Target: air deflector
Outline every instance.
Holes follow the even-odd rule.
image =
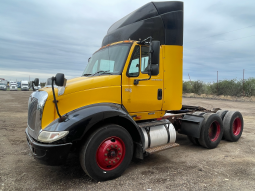
[[[134,40],[144,39],[149,36],[153,36],[153,40],[159,40],[161,45],[183,45],[183,2],[175,1],[167,1],[165,2],[152,2],[148,3],[129,14],[113,24],[108,30],[107,35],[103,38],[102,46],[115,42],[129,39]]]

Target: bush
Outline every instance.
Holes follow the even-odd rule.
[[[255,96],[255,78],[250,78],[246,80],[245,80],[243,86],[243,80],[239,80],[235,79],[231,80],[222,80],[218,82],[218,85],[216,82],[210,83],[205,83],[201,81],[191,81],[183,82],[183,93],[187,93],[206,94],[220,95],[229,96]]]

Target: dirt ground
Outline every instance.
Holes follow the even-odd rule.
[[[211,109],[217,107],[224,109],[234,110],[238,110],[243,114],[244,120],[244,131],[242,136],[238,142],[233,143],[222,140],[216,149],[210,150],[200,147],[191,145],[186,136],[180,135],[177,136],[177,142],[180,146],[151,155],[142,161],[133,161],[121,177],[114,180],[103,182],[95,182],[86,175],[81,168],[76,155],[73,155],[68,158],[66,165],[54,167],[43,165],[34,160],[30,154],[26,141],[25,132],[27,121],[27,103],[28,97],[31,92],[20,92],[0,91],[0,190],[233,190],[255,190],[255,102],[240,102],[217,100],[212,100],[197,98],[183,98],[183,104],[188,105],[197,105]]]

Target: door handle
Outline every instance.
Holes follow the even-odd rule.
[[[157,98],[158,100],[162,100],[162,89],[158,89],[158,93]]]

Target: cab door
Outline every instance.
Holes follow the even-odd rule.
[[[162,103],[163,97],[162,98],[163,92],[163,75],[162,68],[163,67],[159,66],[159,75],[151,76],[151,80],[139,81],[138,85],[134,85],[134,79],[149,79],[148,71],[149,51],[149,46],[143,46],[137,45],[133,47],[133,53],[125,67],[122,74],[122,103],[129,113],[135,114],[136,113],[146,113],[146,115],[151,115],[151,117],[140,115],[144,118],[154,118],[158,112],[161,114]]]

